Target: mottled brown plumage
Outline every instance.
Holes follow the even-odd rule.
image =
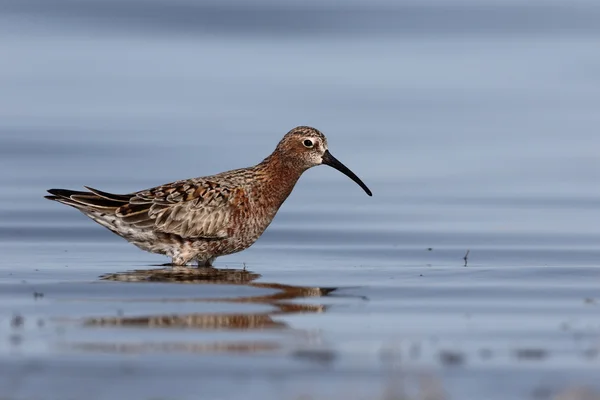
[[[88,193],[61,189],[51,189],[47,198],[76,208],[95,221],[144,250],[169,256],[173,265],[184,265],[193,260],[197,261],[199,266],[210,266],[216,257],[233,253],[246,249],[258,239],[271,222],[280,207],[289,195],[303,172],[316,165],[327,164],[341,171],[355,181],[371,196],[370,191],[361,180],[329,153],[326,139],[322,133],[312,127],[300,126],[288,132],[279,143],[274,152],[260,163],[252,167],[224,172],[216,175],[182,180],[130,194],[113,194],[87,187]]]

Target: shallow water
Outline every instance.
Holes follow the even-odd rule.
[[[129,1],[53,2],[0,0],[0,299],[0,397],[10,399],[239,399],[244,398],[385,399],[535,399],[600,397],[600,308],[600,162],[598,157],[600,8],[593,2],[443,2],[349,2],[342,8],[331,2],[272,3]],[[321,166],[306,173],[265,234],[249,250],[216,260],[219,276],[175,277],[157,268],[166,258],[144,253],[71,209],[42,199],[47,188],[90,186],[113,192],[128,192],[175,180],[254,164],[266,156],[285,132],[300,123],[316,126],[328,136],[331,152],[359,175],[375,193],[371,199],[339,172]]]

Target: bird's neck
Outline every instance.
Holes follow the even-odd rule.
[[[287,198],[290,194],[301,175],[307,169],[300,167],[276,152],[268,157],[256,166],[260,184],[261,200],[265,205],[277,210]]]

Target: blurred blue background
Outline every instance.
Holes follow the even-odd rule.
[[[39,201],[45,188],[89,185],[107,190],[128,192],[191,176],[199,176],[254,164],[266,156],[285,132],[297,125],[313,125],[328,135],[332,151],[371,186],[376,197],[367,200],[346,178],[324,167],[309,172],[283,211],[357,201],[357,209],[386,208],[391,218],[410,203],[484,202],[496,207],[537,205],[525,215],[517,211],[498,220],[493,208],[474,219],[472,229],[599,234],[598,218],[590,218],[600,196],[599,136],[595,130],[600,119],[600,52],[600,5],[593,1],[349,1],[341,3],[330,1],[209,1],[1,0],[0,5],[0,184],[3,190],[0,209],[28,208],[32,219],[39,210],[56,210],[56,205]],[[459,222],[466,230],[470,217],[461,216],[456,221],[419,221],[417,225],[437,230]],[[541,216],[538,209],[550,207],[555,211]],[[325,181],[328,189],[311,191]],[[587,207],[586,214],[573,213]]]

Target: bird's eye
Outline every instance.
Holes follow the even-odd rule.
[[[304,146],[308,148],[312,148],[314,145],[312,141],[308,139],[305,139],[303,142]]]

